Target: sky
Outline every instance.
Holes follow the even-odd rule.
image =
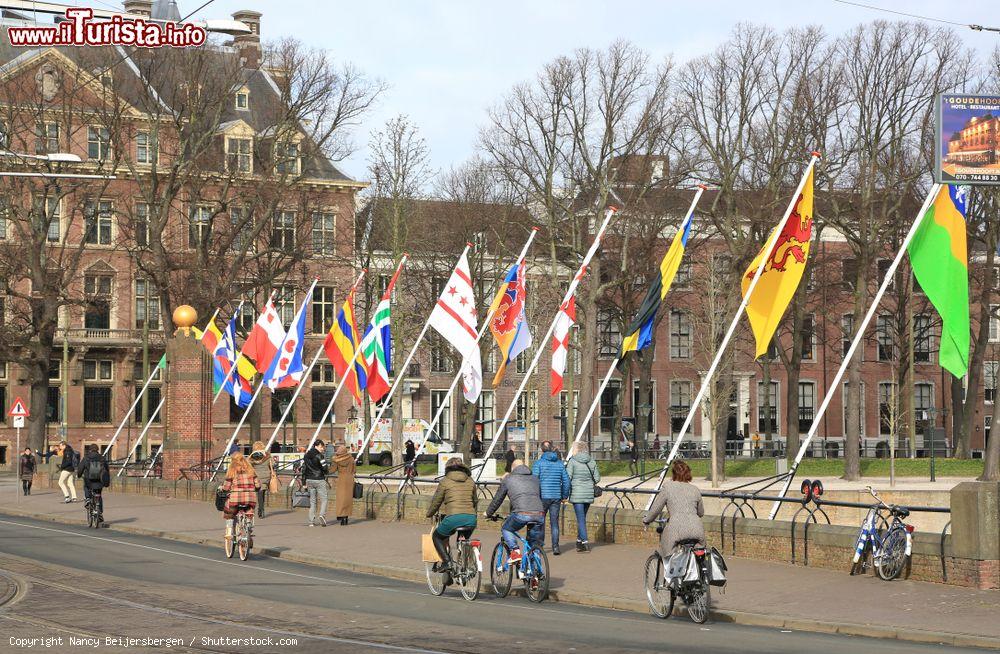
[[[672,55],[678,64],[712,51],[741,22],[764,23],[779,29],[818,23],[835,36],[869,20],[897,18],[889,14],[827,0],[703,0],[699,2],[672,0],[507,0],[498,3],[479,0],[368,0],[359,3],[322,0],[215,0],[195,16],[222,19],[240,8],[261,11],[263,41],[290,36],[327,51],[334,60],[351,62],[367,74],[389,85],[377,106],[352,135],[359,150],[339,166],[355,179],[364,179],[367,167],[366,145],[372,131],[397,114],[408,114],[428,143],[432,168],[443,171],[475,155],[479,128],[486,123],[486,111],[517,83],[530,80],[546,62],[581,47],[603,48],[617,39],[628,39],[658,59]],[[946,20],[1000,24],[995,0],[858,0],[863,3]],[[985,53],[1000,44],[1000,34],[954,28],[967,45]],[[205,0],[178,0],[182,16],[196,9]],[[118,0],[79,0],[78,4],[105,6]]]

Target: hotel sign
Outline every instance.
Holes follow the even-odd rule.
[[[938,96],[937,114],[935,180],[940,183],[975,185],[1000,185],[1000,95],[984,96],[961,94],[942,94]]]

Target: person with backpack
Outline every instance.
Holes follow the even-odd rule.
[[[32,453],[30,447],[26,447],[21,455],[19,459],[19,475],[22,485],[22,491],[25,496],[30,495],[30,493],[36,468],[36,461],[35,457]]]
[[[554,450],[552,442],[547,440],[541,443],[542,454],[532,467],[532,474],[537,477],[539,481],[543,510],[549,521],[552,537],[552,553],[557,556],[561,553],[559,545],[559,525],[561,505],[569,497],[570,487],[570,480],[565,467]],[[544,544],[544,528],[542,534]]]
[[[85,497],[87,501],[96,503],[99,516],[103,516],[103,489],[109,487],[111,482],[108,464],[101,454],[99,446],[95,444],[90,444],[85,447],[85,456],[80,460],[75,476],[82,478]]]
[[[64,503],[77,502],[77,494],[75,486],[75,476],[80,461],[80,457],[66,441],[61,441],[57,447],[57,451],[62,457],[59,467],[59,473],[58,484],[64,495]]]
[[[587,444],[583,442],[575,442],[571,448],[571,456],[567,462],[566,470],[571,483],[569,497],[569,501],[573,506],[576,518],[578,535],[576,546],[578,552],[590,552],[586,522],[587,514],[596,497],[597,491],[597,485],[601,478],[595,462],[590,456]]]

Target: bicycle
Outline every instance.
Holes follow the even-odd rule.
[[[547,556],[542,548],[530,545],[527,537],[516,533],[522,554],[520,561],[515,567],[511,565],[510,557],[511,551],[502,538],[493,551],[491,559],[491,582],[495,595],[500,598],[506,597],[510,592],[515,572],[523,582],[526,595],[530,601],[537,603],[544,601],[548,596],[550,580]],[[543,523],[539,520],[527,523],[525,527],[526,534]],[[501,520],[502,516],[495,515],[489,519],[494,521]]]
[[[101,492],[96,490],[92,490],[84,503],[84,507],[87,514],[88,522],[88,527],[97,529],[100,528],[103,522],[103,505]]]
[[[710,613],[711,598],[708,567],[708,553],[705,547],[698,546],[698,539],[689,539],[678,542],[674,549],[674,555],[685,550],[688,556],[694,556],[698,571],[698,578],[687,582],[682,578],[667,579],[666,568],[667,563],[657,550],[646,559],[644,577],[647,600],[652,615],[662,619],[667,619],[672,615],[675,603],[679,597],[685,605],[690,617],[695,623],[702,624],[706,622]],[[657,533],[661,534],[667,521],[663,519],[658,519]]]
[[[911,562],[913,526],[902,521],[909,515],[909,510],[900,506],[886,504],[871,486],[866,486],[868,491],[878,502],[871,506],[858,534],[850,575],[863,574],[870,565],[874,566],[880,578],[886,581],[890,581],[900,576],[905,568],[908,572]],[[883,511],[888,511],[891,521],[883,515]]]
[[[481,545],[480,540],[471,538],[472,529],[459,529],[456,533],[456,544],[453,550],[455,554],[448,565],[432,562],[425,562],[426,575],[429,589],[436,597],[442,595],[447,587],[449,578],[457,583],[463,597],[469,601],[474,601],[478,596],[481,585],[482,561],[480,549]]]
[[[254,520],[253,509],[245,505],[240,505],[237,509],[232,536],[224,538],[224,548],[228,559],[238,552],[241,561],[248,561],[253,545],[253,530]]]

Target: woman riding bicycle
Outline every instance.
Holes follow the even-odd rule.
[[[697,540],[700,545],[705,545],[705,530],[701,518],[705,514],[700,490],[691,483],[692,477],[691,469],[684,461],[678,460],[672,465],[672,481],[666,481],[643,518],[643,523],[648,525],[655,520],[666,507],[670,519],[661,535],[659,550],[661,556],[668,559],[677,543],[687,540]]]
[[[439,572],[452,566],[448,542],[451,536],[457,531],[462,530],[470,535],[477,525],[477,516],[478,498],[475,483],[468,468],[460,458],[454,457],[446,463],[444,478],[440,481],[427,512],[427,518],[441,513],[444,517],[432,533],[432,539],[436,550],[442,562],[434,571]]]
[[[239,512],[248,512],[252,517],[256,504],[257,492],[260,488],[260,482],[253,467],[244,455],[237,452],[232,455],[221,490],[229,492],[224,509],[224,517],[226,521],[225,540],[232,541],[235,519]]]

